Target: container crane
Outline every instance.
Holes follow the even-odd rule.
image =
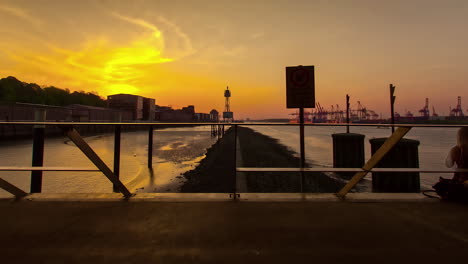
[[[336,116],[337,122],[341,123],[342,121],[343,123],[344,117],[344,111],[340,109],[339,105],[337,103],[336,106]]]
[[[375,120],[379,118],[379,116],[376,112],[372,110],[368,110],[370,118],[370,119]]]
[[[429,100],[427,97],[425,101],[425,106],[423,108],[419,110],[420,116],[427,118],[429,118],[430,114],[429,109]]]
[[[365,120],[369,119],[370,115],[368,112],[367,108],[362,105],[360,101],[357,101],[358,105],[357,107],[357,111],[358,119],[361,120]]]
[[[434,106],[431,108],[433,109],[432,116],[434,117],[438,117],[438,115],[435,110]]]
[[[296,117],[293,118],[295,119],[290,120],[290,122],[295,123],[299,123],[299,112],[297,111],[294,113],[288,114]],[[309,117],[314,114],[310,112],[304,112],[304,118],[305,120],[303,121],[307,122],[312,119]]]
[[[463,117],[464,115],[461,105],[461,96],[458,96],[458,102],[456,108],[450,110],[450,116]]]

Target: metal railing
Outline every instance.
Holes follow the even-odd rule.
[[[237,131],[238,126],[321,126],[372,127],[398,127],[378,150],[372,155],[362,168],[330,168],[326,167],[314,168],[306,168],[303,161],[299,168],[263,168],[235,167],[235,172],[317,172],[355,172],[354,175],[336,195],[343,199],[351,189],[370,172],[413,172],[436,173],[468,172],[468,169],[455,169],[433,170],[414,168],[375,168],[381,159],[414,127],[451,128],[468,127],[468,125],[437,125],[415,124],[368,124],[328,123],[300,124],[294,123],[142,123],[124,122],[120,123],[110,122],[105,123],[89,122],[0,122],[0,126],[5,125],[33,125],[35,132],[33,136],[33,166],[29,167],[0,166],[0,171],[31,171],[31,193],[41,192],[43,171],[100,171],[112,182],[114,191],[119,192],[127,199],[133,195],[119,179],[120,169],[120,148],[121,126],[127,125],[148,127],[148,168],[152,169],[153,147],[153,131],[155,127],[166,126],[219,126],[217,127],[232,126],[234,130],[234,164],[236,164],[237,156],[237,142],[238,138]],[[96,168],[67,167],[43,167],[42,160],[44,148],[44,126],[58,126],[68,138],[92,161]],[[86,126],[84,125],[114,126],[114,162],[112,171],[85,141],[73,126]],[[19,199],[29,194],[0,177],[0,187],[18,197]],[[235,200],[240,194],[235,186],[233,193],[228,194]],[[301,160],[305,159],[304,146],[301,146]],[[304,175],[301,174],[301,192],[303,192]],[[300,144],[304,144],[304,140],[300,139]],[[224,128],[217,130],[224,132]]]

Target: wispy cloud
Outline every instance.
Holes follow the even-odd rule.
[[[31,24],[36,28],[40,28],[43,23],[41,20],[34,16],[30,14],[27,10],[17,7],[13,6],[9,6],[2,4],[0,4],[0,11],[2,12],[23,20]]]
[[[265,33],[263,32],[254,32],[256,33],[252,33],[250,36],[251,39],[257,39],[261,38],[265,36]]]
[[[182,52],[183,56],[191,55],[192,54],[196,52],[196,51],[193,47],[192,42],[190,38],[179,26],[162,16],[158,16],[158,20],[164,24],[169,28],[170,28],[175,35],[182,40],[184,48]]]
[[[77,84],[87,85],[107,94],[111,93],[128,92],[136,93],[145,87],[138,86],[139,80],[150,74],[151,66],[174,60],[163,55],[164,51],[164,40],[162,32],[153,24],[144,20],[113,13],[114,17],[143,29],[141,32],[125,43],[112,41],[112,36],[94,37],[82,44],[76,49],[70,49],[51,44],[46,46],[50,52],[39,52],[19,47],[14,49],[7,53],[12,60],[17,62],[19,67],[27,71],[41,72],[46,75],[72,85]]]
[[[137,93],[158,87],[160,77],[156,79],[154,70],[157,65],[180,59],[195,52],[190,37],[176,24],[162,16],[154,16],[150,19],[133,17],[122,13],[104,11],[109,15],[106,19],[112,19],[113,24],[117,24],[124,31],[131,32],[123,41],[114,35],[100,34],[89,34],[84,42],[74,43],[73,48],[57,43],[49,42],[46,32],[39,31],[34,34],[23,32],[8,34],[12,40],[0,51],[7,55],[8,59],[15,63],[14,70],[18,72],[29,73],[35,80],[39,78],[53,80],[59,85],[73,89],[98,90],[103,94],[107,94],[124,92],[129,93]],[[40,20],[33,17],[29,11],[19,8],[0,4],[0,13],[13,16],[36,25],[41,25]],[[41,43],[41,47],[28,45],[28,43]],[[165,49],[169,42],[171,46],[171,53]],[[142,80],[153,82],[150,85]],[[20,45],[10,45],[16,42]]]
[[[115,17],[135,25],[140,26],[147,29],[151,30],[156,38],[160,38],[162,35],[160,30],[154,25],[142,19],[125,16],[115,12],[110,13]]]

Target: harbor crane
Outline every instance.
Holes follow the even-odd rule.
[[[412,113],[408,110],[405,115],[406,118],[413,118],[414,117],[413,113]]]
[[[438,117],[438,115],[435,110],[434,105],[432,108],[432,116],[434,117]]]
[[[340,108],[339,104],[333,105],[330,106],[330,109],[326,109],[318,102],[316,102],[316,107],[310,112],[305,112],[304,115],[309,118],[312,122],[319,123],[329,122],[340,123],[345,122],[345,117],[346,111]],[[375,111],[368,109],[362,105],[360,101],[357,101],[357,109],[350,109],[350,121],[355,122],[374,120],[378,120],[379,116]],[[292,122],[297,122],[299,112],[288,114],[296,117],[290,121]]]
[[[429,100],[427,97],[425,100],[425,106],[421,109],[419,110],[420,116],[427,118],[429,118],[430,114],[429,109]]]
[[[344,113],[345,113],[343,109],[342,111],[337,103],[336,106],[336,120],[340,123],[344,121]]]
[[[452,109],[450,109],[450,116],[461,117],[465,116],[464,115],[461,105],[461,96],[458,96],[458,102],[456,108]]]
[[[304,114],[304,119],[306,123],[309,120],[311,120],[311,115],[313,115],[313,113],[311,112],[305,111]],[[293,122],[296,123],[296,122],[299,123],[300,115],[298,111],[294,112],[296,113],[292,113],[288,114],[291,115],[295,116]]]

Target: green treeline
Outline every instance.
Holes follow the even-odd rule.
[[[67,89],[63,89],[51,86],[49,87],[42,88],[38,85],[34,83],[25,83],[20,81],[14,77],[10,76],[6,78],[0,79],[0,102],[16,102],[40,104],[60,106],[64,106],[72,104],[79,104],[102,107],[106,107],[106,101],[96,94],[82,91],[78,92],[71,92]]]

